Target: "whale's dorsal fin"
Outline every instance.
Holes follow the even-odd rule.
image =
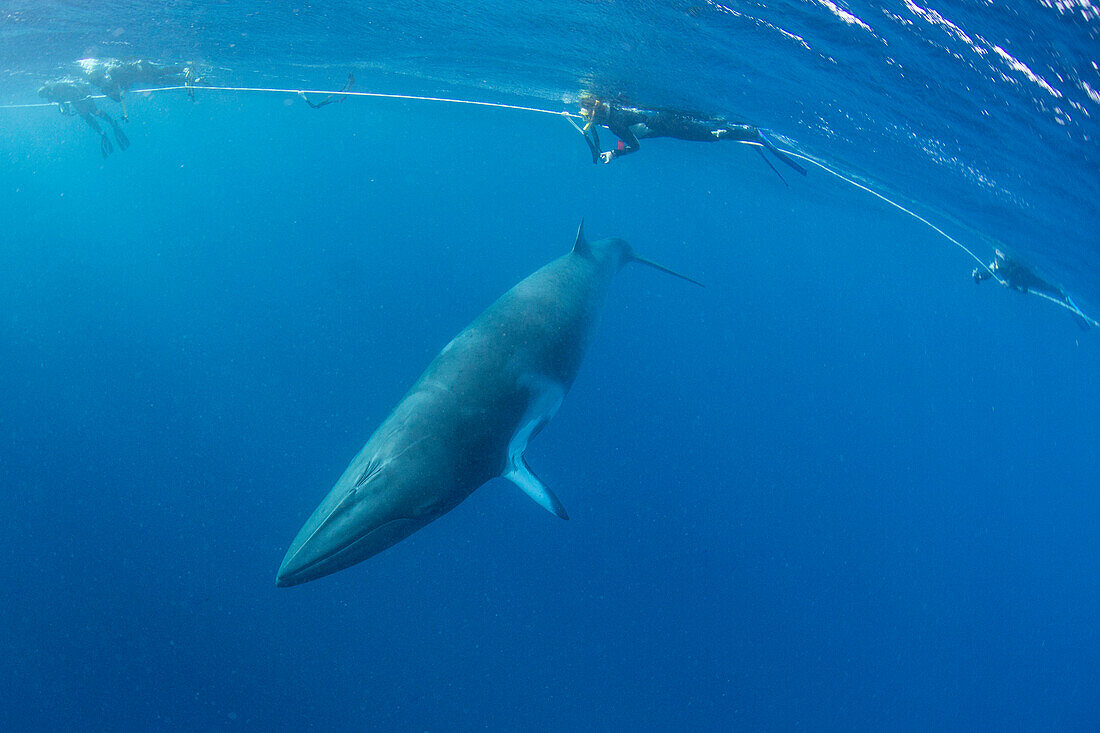
[[[584,234],[584,220],[582,219],[578,229],[574,246],[572,252],[582,256],[590,256],[591,252],[591,248]]]
[[[558,498],[533,474],[522,456],[516,456],[511,467],[503,476],[521,489],[538,504],[548,511],[563,519],[569,520],[566,510]]]

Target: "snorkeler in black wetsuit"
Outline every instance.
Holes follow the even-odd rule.
[[[129,147],[129,140],[115,120],[107,113],[99,109],[89,95],[90,88],[80,82],[68,78],[45,83],[39,90],[39,95],[49,101],[57,103],[62,114],[79,117],[91,128],[100,135],[102,156],[106,157],[113,152],[113,147],[109,139],[96,120],[98,118],[106,122],[111,126],[120,149],[124,150]]]
[[[194,66],[183,67],[171,64],[161,64],[146,60],[124,61],[113,59],[85,59],[80,62],[85,78],[99,89],[109,98],[121,104],[123,121],[128,120],[125,97],[125,93],[136,85],[149,86],[159,86],[167,84],[182,84],[189,87],[203,82],[202,77],[197,76]],[[193,100],[193,92],[189,90],[189,95]]]
[[[1041,278],[1024,263],[996,248],[994,260],[984,267],[975,268],[971,273],[976,284],[995,278],[1005,286],[1024,294],[1038,293],[1065,305],[1073,314],[1077,323],[1083,330],[1087,330],[1090,325],[1070,296],[1061,288]]]
[[[581,114],[585,121],[584,132],[595,162],[609,163],[617,157],[635,152],[640,149],[639,139],[665,137],[691,141],[712,142],[727,140],[756,144],[762,155],[765,148],[787,165],[802,175],[806,175],[806,170],[789,156],[776,148],[757,127],[718,119],[700,118],[684,113],[623,107],[598,100],[586,94],[581,100]],[[621,140],[616,150],[601,151],[596,126],[605,126]],[[766,156],[765,161],[779,175]],[[593,138],[587,138],[590,130]]]

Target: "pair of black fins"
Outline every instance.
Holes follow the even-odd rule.
[[[312,109],[319,109],[328,105],[343,101],[354,86],[355,80],[353,72],[349,72],[345,85],[339,91],[330,94],[319,102],[312,102],[304,91],[299,91],[298,94]]]

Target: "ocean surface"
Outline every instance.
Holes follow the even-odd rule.
[[[104,730],[1096,730],[1100,725],[1100,328],[1083,331],[1059,305],[970,278],[971,270],[1003,248],[1064,288],[1090,317],[1100,315],[1100,8],[1088,0],[692,2],[67,2],[0,1],[0,330],[0,728],[7,731]],[[704,290],[636,265],[619,273],[578,381],[526,459],[570,511],[563,523],[503,480],[493,480],[449,514],[367,562],[297,588],[276,588],[274,575],[292,538],[352,458],[440,348],[512,284],[570,248],[582,217],[589,237],[624,237],[638,253],[706,282]],[[338,90],[353,71],[356,90],[576,112],[578,94],[590,90],[639,106],[727,116],[764,127],[786,148],[823,164],[781,181],[750,147],[655,140],[609,166],[593,165],[581,136],[558,114],[411,99],[355,97],[314,111],[292,92],[170,91],[128,95],[130,147],[103,158],[95,134],[36,95],[89,57],[196,63],[213,87]]]

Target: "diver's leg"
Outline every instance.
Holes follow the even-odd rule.
[[[733,124],[724,123],[720,121],[716,121],[710,125],[709,133],[715,140],[724,141],[747,142],[757,142],[762,144],[759,133],[757,129],[747,125]]]

